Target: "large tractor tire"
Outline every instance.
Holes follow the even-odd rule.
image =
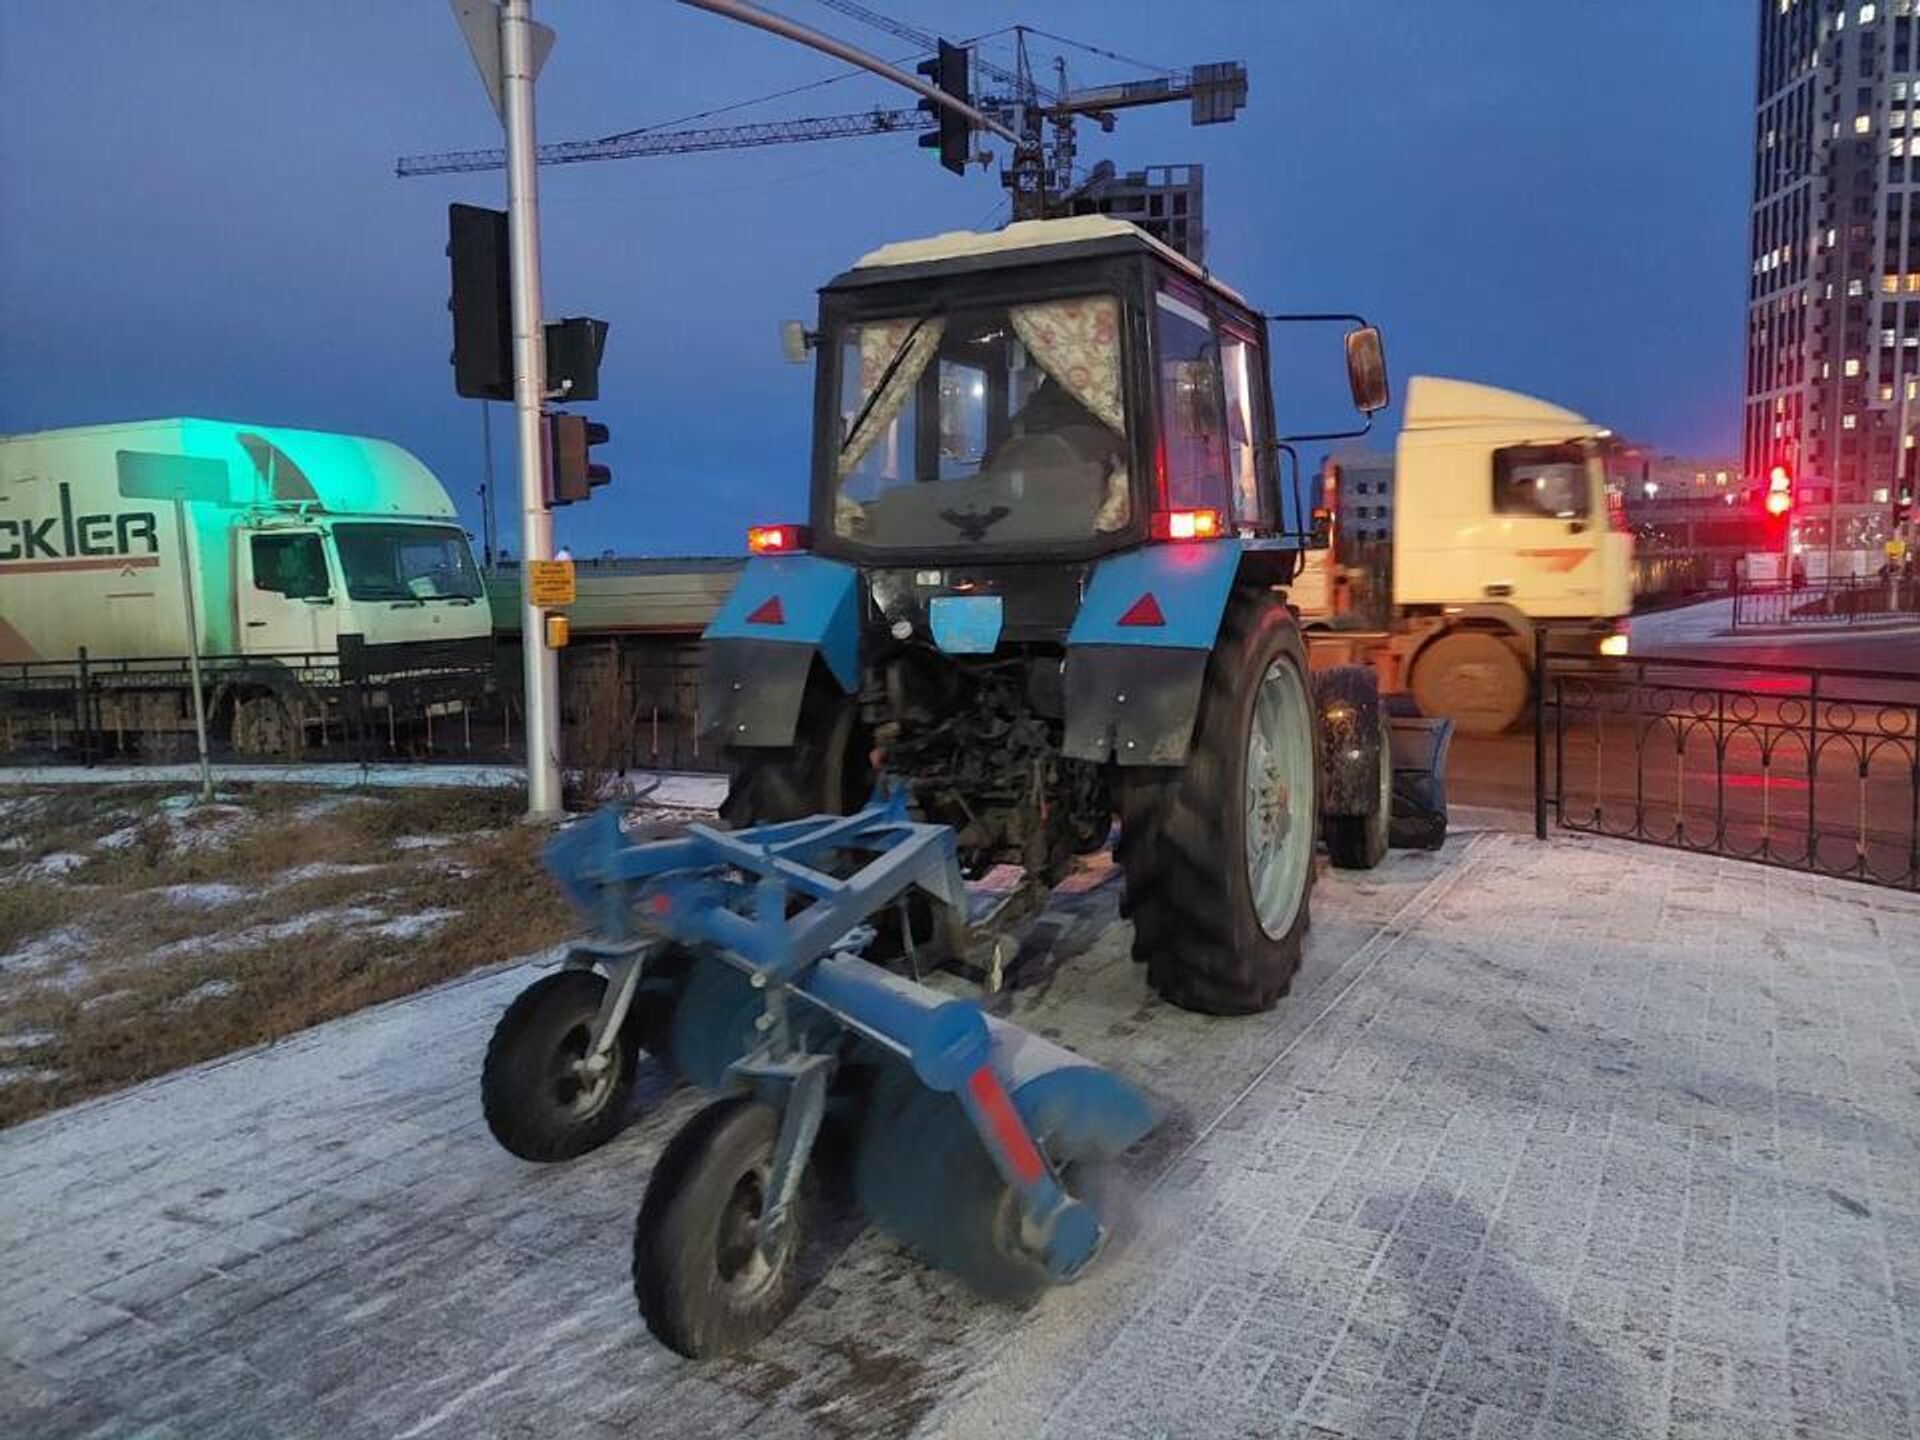
[[[1289,991],[1307,932],[1317,830],[1319,744],[1305,648],[1293,617],[1268,591],[1247,590],[1231,602],[1208,666],[1188,760],[1184,767],[1121,771],[1122,828],[1117,853],[1125,874],[1136,958],[1147,964],[1149,984],[1175,1005],[1202,1013],[1232,1015],[1268,1010]]]
[[[1527,709],[1529,690],[1527,669],[1515,651],[1499,634],[1486,630],[1454,630],[1440,636],[1419,651],[1414,663],[1410,688],[1424,716],[1453,719],[1459,732],[1479,736],[1499,735],[1511,727]]]
[[[729,748],[731,774],[729,791],[719,810],[722,819],[732,828],[795,819],[817,814],[851,814],[867,800],[870,778],[855,698],[844,693],[825,674],[815,671],[803,699],[792,746],[780,748]]]

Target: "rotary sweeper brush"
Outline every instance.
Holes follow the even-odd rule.
[[[508,1008],[489,1047],[483,1089],[489,1123],[506,1148],[530,1160],[568,1159],[610,1139],[623,1122],[640,1049],[669,1057],[687,1079],[722,1094],[670,1140],[650,1179],[636,1224],[632,1273],[641,1313],[657,1338],[690,1358],[736,1351],[770,1330],[796,1302],[809,1225],[809,1164],[824,1125],[845,1135],[854,1196],[874,1224],[989,1298],[1017,1303],[1079,1275],[1106,1238],[1100,1218],[1062,1182],[1071,1168],[1115,1157],[1153,1128],[1154,1112],[1143,1094],[1111,1072],[952,997],[861,959],[887,915],[928,896],[950,945],[969,948],[968,900],[950,828],[909,819],[903,792],[846,817],[819,817],[726,833],[696,824],[682,838],[632,844],[611,809],[559,835],[548,848],[548,866],[597,930],[560,971],[535,983]]]

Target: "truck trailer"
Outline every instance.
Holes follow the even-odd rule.
[[[9,734],[50,716],[107,737],[165,739],[192,727],[187,595],[204,665],[203,687],[214,729],[242,753],[289,753],[332,725],[392,727],[425,716],[455,712],[483,697],[493,682],[491,618],[480,573],[447,491],[419,459],[390,441],[195,418],[171,418],[0,436],[0,711],[10,715]],[[123,497],[119,481],[123,455],[215,460],[227,466],[227,496],[184,504],[186,571],[173,502]]]
[[[1408,688],[1425,715],[1451,718],[1465,734],[1497,734],[1512,725],[1527,707],[1537,630],[1559,663],[1601,665],[1628,650],[1627,618],[1632,606],[1632,542],[1622,498],[1643,462],[1610,431],[1571,410],[1515,392],[1454,379],[1417,375],[1409,383],[1403,427],[1393,456],[1348,453],[1328,457],[1321,474],[1329,548],[1311,552],[1288,597],[1306,629],[1315,665],[1366,663],[1380,673],[1383,689]]]

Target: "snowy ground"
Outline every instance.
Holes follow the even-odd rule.
[[[1912,1439],[1920,1412],[1920,1032],[1920,898],[1645,847],[1486,832],[1359,876],[1323,873],[1303,976],[1276,1012],[1235,1022],[1184,1015],[1155,1001],[1130,961],[1110,870],[1097,863],[1034,926],[1012,1018],[1125,1072],[1169,1104],[1169,1120],[1125,1171],[1129,1238],[1086,1280],[1017,1315],[981,1303],[872,1233],[845,1235],[795,1315],[746,1358],[687,1365],[654,1344],[637,1322],[625,1275],[633,1214],[653,1160],[701,1099],[651,1077],[637,1123],[603,1151],[567,1166],[528,1167],[493,1145],[478,1113],[477,1072],[490,1027],[537,967],[500,968],[0,1134],[7,1263],[0,1278],[0,1434],[39,1437],[803,1437],[1310,1437]]]
[[[262,786],[223,772],[221,802],[193,805],[191,779],[156,785],[145,771],[140,785],[8,787],[0,798],[0,1124],[296,1029],[484,965],[545,949],[573,923],[537,861],[541,832],[518,825],[520,802],[514,790],[382,787],[354,791]],[[706,778],[646,777],[675,804],[636,803],[635,814],[667,824],[703,813],[715,797]]]

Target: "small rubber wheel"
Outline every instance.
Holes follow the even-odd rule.
[[[1374,806],[1367,814],[1358,816],[1327,816],[1323,818],[1323,835],[1330,860],[1338,868],[1369,870],[1379,865],[1388,853],[1392,820],[1393,776],[1390,724],[1383,708],[1379,720],[1377,789]]]
[[[1438,637],[1417,654],[1410,686],[1423,715],[1453,719],[1459,732],[1479,736],[1501,735],[1524,714],[1528,698],[1528,675],[1520,657],[1498,635],[1484,630],[1456,630]]]
[[[492,1134],[507,1151],[525,1160],[544,1163],[576,1158],[612,1140],[626,1122],[639,1050],[630,1026],[617,1035],[608,1067],[597,1076],[586,1075],[581,1067],[607,982],[603,976],[588,970],[564,970],[543,977],[517,996],[498,1023],[488,1047],[482,1075],[483,1111]]]
[[[695,1359],[736,1353],[766,1335],[789,1313],[799,1298],[800,1263],[807,1231],[807,1186],[798,1187],[774,1254],[763,1256],[758,1247],[759,1223],[768,1200],[774,1149],[781,1119],[772,1106],[736,1096],[707,1106],[673,1137],[653,1170],[635,1226],[632,1275],[639,1311],[652,1334],[677,1353]]]

